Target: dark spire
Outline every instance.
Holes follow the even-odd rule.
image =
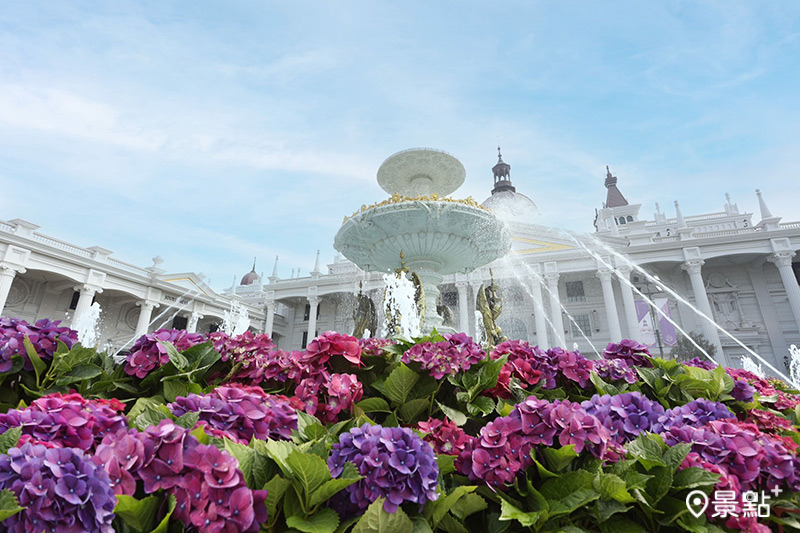
[[[605,203],[605,207],[610,208],[624,206],[629,204],[617,187],[617,177],[612,175],[607,164],[607,174],[605,182],[605,186],[608,190],[607,195],[607,199]]]
[[[498,145],[498,163],[492,168],[494,179],[494,187],[491,194],[507,190],[515,193],[515,188],[512,184],[510,178],[510,172],[511,166],[502,160],[501,148]]]
[[[252,270],[243,277],[239,285],[249,285],[259,282],[260,278],[256,272],[256,259],[255,257],[253,265]]]

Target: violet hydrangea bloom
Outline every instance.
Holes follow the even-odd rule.
[[[414,345],[402,355],[401,361],[407,364],[413,361],[419,363],[423,369],[428,370],[431,376],[438,380],[461,371],[469,369],[473,365],[485,359],[486,355],[478,344],[474,342],[472,338],[463,333],[443,334],[445,341],[435,342],[428,342]]]
[[[602,353],[603,359],[621,359],[627,362],[631,366],[653,367],[648,358],[650,354],[647,346],[631,339],[624,339],[617,343],[610,343]]]
[[[668,430],[673,427],[680,427],[686,425],[695,427],[702,426],[713,420],[731,419],[735,418],[734,414],[722,403],[708,400],[704,398],[698,398],[684,405],[667,410],[659,418],[657,423],[653,425],[652,431],[658,433]]]
[[[557,369],[558,373],[567,380],[578,384],[581,388],[585,388],[590,382],[590,376],[593,369],[592,361],[587,359],[577,351],[568,351],[558,347],[554,347],[546,351],[551,360],[551,364]]]
[[[34,400],[29,407],[22,409],[11,409],[7,412],[0,414],[0,435],[12,427],[21,427],[23,435],[20,441],[29,441],[53,447],[78,448],[84,451],[93,451],[106,435],[115,433],[127,426],[127,418],[119,412],[124,408],[120,401],[97,399],[88,400],[76,393],[64,395],[55,393]]]
[[[129,375],[134,375],[140,379],[145,377],[153,370],[161,367],[169,362],[169,356],[162,342],[171,342],[179,352],[205,341],[202,334],[188,332],[184,330],[168,329],[162,329],[152,333],[143,335],[135,342],[126,358],[125,372]]]
[[[8,372],[12,366],[11,356],[18,354],[22,356],[25,362],[24,368],[29,371],[33,370],[32,364],[29,360],[24,345],[24,337],[28,337],[39,357],[45,360],[51,359],[57,347],[58,340],[62,341],[69,349],[78,341],[77,332],[67,327],[59,327],[60,321],[52,321],[48,319],[41,319],[32,325],[22,319],[7,317],[1,317],[0,322],[0,373]]]
[[[365,424],[340,435],[339,442],[333,445],[328,467],[333,477],[338,477],[343,471],[346,462],[352,462],[364,478],[340,492],[337,499],[344,512],[350,514],[360,514],[373,502],[379,498],[384,497],[384,510],[393,514],[403,502],[417,503],[421,509],[427,501],[433,501],[439,497],[436,491],[438,471],[436,457],[431,446],[407,428],[391,427]]]
[[[613,438],[619,443],[624,443],[635,439],[639,434],[650,431],[665,411],[659,403],[651,400],[638,392],[629,392],[617,395],[595,395],[589,400],[582,402],[581,406],[589,413],[598,418],[605,427],[609,429]]]
[[[713,362],[706,359],[702,359],[699,357],[695,357],[687,361],[682,363],[686,366],[695,367],[711,371],[719,365]]]
[[[31,443],[26,443],[19,447],[9,449],[7,454],[0,455],[0,490],[7,489],[16,495],[20,505],[27,508],[3,521],[3,530],[15,533],[24,533],[37,531],[88,531],[104,533],[113,533],[112,523],[116,499],[105,470],[96,464],[80,450],[73,448],[49,448]]]
[[[628,383],[634,383],[638,380],[638,376],[634,369],[623,359],[601,359],[592,361],[592,370],[601,378],[608,382],[620,381],[624,381]]]
[[[268,394],[258,387],[250,387],[233,384],[218,387],[206,395],[191,394],[186,397],[179,397],[167,406],[176,417],[191,412],[197,412],[201,415],[197,424],[204,424],[221,431],[231,439],[238,443],[247,444],[254,438],[265,440],[269,438],[276,440],[290,440],[292,430],[297,429],[297,413],[286,398]]]

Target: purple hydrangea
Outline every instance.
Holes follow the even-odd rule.
[[[497,489],[513,482],[517,475],[533,463],[530,450],[536,445],[551,446],[558,444],[562,446],[574,445],[577,453],[587,451],[596,458],[612,461],[619,460],[624,450],[614,441],[610,432],[599,419],[586,411],[580,404],[565,400],[547,401],[532,396],[514,408],[508,416],[497,418],[482,428],[479,436],[474,442],[468,443],[465,450],[460,455],[456,465],[460,473],[469,477],[470,481],[482,481]]]
[[[341,476],[346,462],[352,462],[364,478],[340,492],[337,499],[346,514],[359,514],[378,498],[385,497],[384,508],[389,513],[395,513],[398,506],[405,502],[416,503],[422,508],[426,502],[438,499],[437,490],[438,467],[432,447],[407,428],[389,427],[385,428],[378,425],[365,424],[340,435],[339,442],[333,445],[328,467],[333,477]]]
[[[624,339],[617,343],[610,343],[602,353],[603,359],[620,359],[626,361],[630,366],[653,367],[649,360],[650,354],[647,346],[631,339]]]
[[[107,533],[113,532],[112,523],[116,501],[107,473],[80,450],[73,448],[51,448],[31,443],[24,443],[21,447],[9,449],[7,454],[0,455],[0,490],[7,489],[16,495],[20,505],[27,508],[3,521],[3,530],[16,533],[47,531],[87,531]]]
[[[704,425],[713,420],[734,419],[734,414],[722,403],[708,400],[704,398],[698,398],[684,405],[667,410],[659,418],[657,423],[653,425],[653,432],[659,433],[668,430],[673,427],[690,426],[696,427]]]
[[[126,358],[125,372],[129,375],[134,375],[140,379],[145,377],[152,371],[168,363],[169,359],[167,351],[161,342],[170,342],[180,352],[205,341],[202,334],[188,332],[184,330],[168,329],[162,329],[152,333],[143,335],[135,342]]]
[[[334,373],[330,374],[326,369],[322,369],[314,376],[304,378],[295,389],[295,396],[305,412],[316,416],[326,423],[337,422],[339,413],[343,412],[352,413],[353,405],[363,397],[363,386],[355,374]]]
[[[420,364],[422,368],[429,371],[430,375],[436,379],[441,379],[445,377],[468,369],[473,365],[485,359],[486,355],[478,344],[473,342],[472,338],[463,333],[443,334],[445,341],[416,344],[403,354],[401,361],[405,363],[416,362]]]
[[[32,325],[22,319],[7,317],[1,317],[0,322],[0,373],[8,372],[12,366],[12,356],[20,354],[25,362],[24,368],[29,371],[33,370],[32,364],[29,360],[24,344],[24,337],[28,337],[39,357],[45,360],[51,359],[57,348],[58,340],[62,341],[69,349],[78,341],[77,332],[67,327],[59,327],[60,321],[52,321],[48,319],[42,319]]]
[[[638,380],[638,376],[634,369],[623,359],[601,359],[592,361],[592,369],[601,378],[608,382],[620,381],[624,381],[628,383],[634,383]]]
[[[718,366],[716,363],[709,360],[697,357],[695,357],[683,363],[684,365],[704,369],[710,371],[714,369]]]
[[[733,389],[730,393],[733,398],[738,401],[749,403],[753,401],[756,390],[754,387],[745,381],[741,380],[735,380]]]
[[[555,367],[560,374],[569,381],[576,383],[583,389],[590,383],[590,376],[593,369],[592,361],[587,359],[577,351],[568,351],[558,347],[554,347],[546,351],[551,360],[551,365]]]
[[[636,438],[639,434],[650,431],[665,411],[659,403],[651,400],[638,392],[629,392],[617,395],[595,395],[589,400],[582,402],[581,406],[589,413],[597,417],[604,426],[610,430],[612,436],[620,443],[628,442]]]
[[[261,388],[230,384],[218,387],[208,394],[203,395],[191,394],[186,397],[179,397],[168,406],[174,415],[180,416],[189,412],[196,412],[200,414],[198,423],[207,425],[221,432],[235,442],[247,444],[254,438],[265,440],[269,438],[277,440],[290,440],[292,430],[297,429],[297,413],[286,398],[267,394]]]
[[[118,401],[98,399],[88,400],[76,393],[65,395],[55,393],[33,401],[29,407],[22,409],[12,409],[0,415],[0,435],[12,427],[21,427],[22,433],[21,442],[31,441],[35,443],[45,444],[49,447],[76,448],[86,451],[93,451],[106,435],[115,433],[127,426],[127,418],[119,413],[125,406]]]
[[[266,491],[248,489],[236,459],[215,446],[201,444],[185,429],[166,419],[140,433],[134,430],[122,430],[105,438],[96,451],[95,461],[108,471],[114,493],[133,495],[140,485],[145,495],[161,490],[175,496],[177,504],[173,516],[184,524],[188,531],[230,531],[256,533],[267,518],[265,503]]]

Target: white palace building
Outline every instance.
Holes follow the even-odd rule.
[[[594,234],[576,235],[538,223],[536,204],[512,185],[509,165],[500,158],[493,168],[494,188],[482,205],[508,222],[512,236],[512,252],[505,258],[472,273],[446,276],[440,287],[442,302],[452,310],[453,328],[476,335],[475,303],[477,290],[493,276],[503,292],[504,310],[498,322],[506,336],[545,346],[575,346],[590,357],[609,342],[631,337],[651,345],[651,353],[668,353],[681,331],[700,333],[717,348],[717,360],[736,367],[748,347],[782,370],[791,344],[800,344],[800,261],[793,261],[800,246],[800,222],[785,222],[773,215],[757,190],[758,214],[739,210],[727,195],[721,211],[684,217],[676,201],[673,216],[657,210],[651,220],[641,212],[641,204],[630,204],[617,187],[617,179],[608,172],[605,182],[606,200],[596,214]],[[277,277],[277,259],[272,276],[262,279],[253,268],[236,286],[217,294],[195,273],[169,274],[159,268],[160,257],[150,267],[139,267],[114,258],[111,251],[98,247],[85,248],[39,233],[39,227],[20,218],[0,223],[0,316],[16,316],[32,322],[45,317],[72,323],[95,301],[101,306],[101,347],[117,350],[140,334],[167,326],[203,332],[216,329],[234,305],[247,309],[253,331],[269,333],[281,349],[299,349],[317,334],[329,330],[352,333],[354,300],[359,290],[372,297],[381,319],[383,286],[382,273],[366,273],[339,256],[323,270],[318,251],[315,269],[306,277],[294,273],[287,279]]]

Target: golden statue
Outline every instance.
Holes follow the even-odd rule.
[[[483,319],[484,328],[486,336],[487,352],[495,346],[507,340],[497,322],[503,308],[503,304],[502,295],[499,287],[494,281],[492,272],[490,269],[490,285],[482,284],[478,291],[477,298],[477,308]]]
[[[354,325],[353,336],[357,338],[362,338],[367,330],[369,331],[371,336],[377,335],[377,316],[374,303],[371,298],[363,293],[362,288],[362,283],[359,281],[359,292],[356,296],[356,300],[353,313],[354,321]]]

